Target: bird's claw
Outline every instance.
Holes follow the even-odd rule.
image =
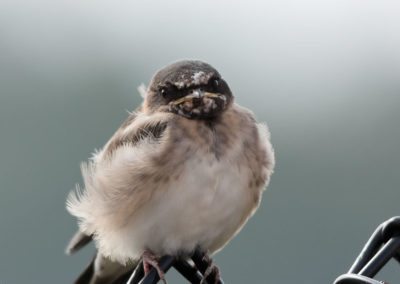
[[[208,266],[203,275],[203,279],[201,280],[200,284],[219,284],[220,282],[220,273],[219,268],[215,265],[210,257],[206,254],[205,254],[202,260],[208,264]]]
[[[146,276],[150,271],[151,267],[155,268],[160,279],[164,284],[167,284],[167,282],[165,278],[165,275],[163,271],[160,267],[158,262],[158,258],[150,251],[146,250],[142,255],[143,266],[145,274]]]

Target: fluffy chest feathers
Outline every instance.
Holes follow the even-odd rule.
[[[224,246],[240,229],[258,206],[262,191],[268,181],[274,165],[273,151],[268,139],[266,127],[256,124],[250,112],[235,105],[233,109],[226,112],[220,120],[214,123],[209,123],[172,116],[148,117],[139,118],[116,134],[94,161],[83,167],[83,173],[85,180],[85,191],[79,196],[72,195],[69,200],[69,211],[80,219],[81,229],[89,234],[94,234],[101,253],[122,262],[131,259],[138,258],[144,249],[149,249],[158,254],[173,254],[191,252],[198,246],[213,252]],[[162,125],[163,131],[156,135],[145,135],[133,142],[125,137],[137,137],[131,133],[150,123]]]

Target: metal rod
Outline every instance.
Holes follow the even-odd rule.
[[[345,274],[340,276],[335,280],[334,284],[382,284],[382,282],[369,278],[365,276],[358,275],[352,274]]]
[[[112,284],[127,284],[133,272],[133,270],[129,271],[124,274],[111,283]]]
[[[198,250],[196,250],[193,255],[192,258],[198,270],[203,274],[206,270],[207,269],[209,264],[204,260],[205,254],[202,253]]]
[[[360,270],[359,274],[370,277],[374,277],[379,271],[396,253],[400,247],[400,236],[391,239],[384,245],[366,265]]]
[[[194,284],[199,284],[203,278],[196,268],[189,264],[190,263],[186,260],[179,260],[174,263],[174,268],[191,283]]]
[[[139,282],[144,276],[144,272],[143,263],[141,260],[137,265],[127,283],[128,284],[135,284],[139,283]]]
[[[378,227],[373,233],[365,245],[353,264],[348,272],[350,274],[358,274],[360,271],[366,264],[376,253],[381,246],[383,242],[382,233],[381,235],[382,224],[378,226]]]
[[[212,259],[207,256],[207,255],[203,253],[198,250],[196,250],[192,256],[192,259],[196,266],[199,271],[203,274],[204,274],[207,269],[211,264],[212,266]],[[224,284],[222,278],[217,279],[217,281],[218,284]]]

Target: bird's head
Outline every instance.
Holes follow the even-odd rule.
[[[233,96],[227,84],[221,77],[217,70],[210,65],[200,61],[188,60],[184,60],[169,65],[158,71],[153,77],[147,90],[145,98],[144,106],[149,112],[164,111],[172,112],[190,119],[211,119],[217,117],[229,107],[233,101]]]

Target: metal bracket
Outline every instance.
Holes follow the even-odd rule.
[[[334,284],[381,284],[386,282],[374,280],[373,278],[386,264],[389,260],[393,258],[400,262],[400,215],[389,219],[378,226],[365,245],[357,258],[351,267],[347,274],[342,275],[335,280]]]

